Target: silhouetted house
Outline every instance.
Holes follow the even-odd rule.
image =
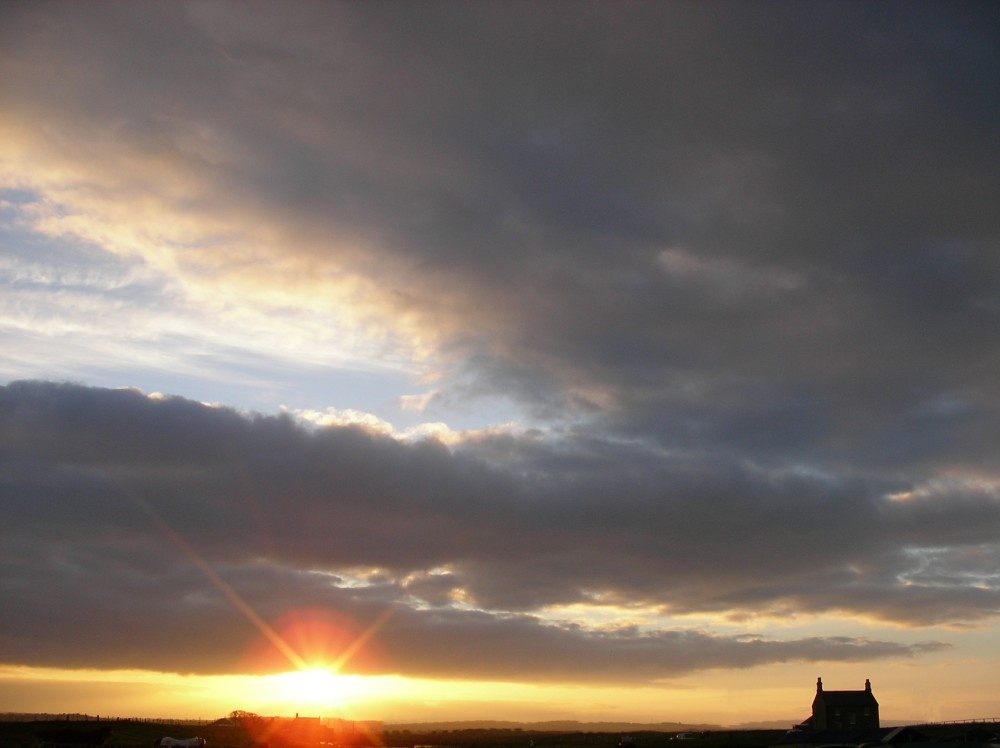
[[[908,727],[898,728],[880,728],[878,704],[872,693],[870,681],[866,680],[864,690],[852,691],[825,691],[821,679],[817,679],[817,689],[812,705],[812,715],[787,733],[781,745],[785,747],[796,746],[802,748],[844,746],[892,746],[925,740],[925,736]]]
[[[293,720],[284,720],[279,730],[275,731],[275,737],[283,739],[285,743],[317,745],[324,736],[323,728],[319,717],[300,717],[297,712]]]
[[[879,727],[878,704],[872,693],[870,681],[866,680],[864,691],[824,691],[821,679],[817,679],[817,687],[812,706],[812,716],[795,726],[770,748],[897,748],[914,744],[913,748],[1000,748],[1000,734],[990,730],[988,725],[970,730],[962,737],[933,738],[922,730],[911,726]]]
[[[852,691],[824,691],[822,680],[818,677],[816,694],[812,704],[812,717],[808,722],[808,730],[829,730],[879,728],[879,705],[872,692],[870,681],[866,679],[864,690]]]

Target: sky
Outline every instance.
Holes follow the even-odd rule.
[[[818,676],[830,690],[860,689],[870,679],[885,722],[1000,717],[1000,45],[1000,5],[988,2],[490,2],[35,2],[0,6],[0,710],[214,718],[235,710],[405,721],[450,719],[680,721],[731,725],[807,717]]]

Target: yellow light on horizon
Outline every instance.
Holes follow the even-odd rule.
[[[264,676],[259,676],[253,688],[262,691],[261,696],[270,696],[274,701],[308,709],[320,709],[324,710],[341,708],[350,703],[361,691],[359,677],[339,675],[330,668],[317,667]]]

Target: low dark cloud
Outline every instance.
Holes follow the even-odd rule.
[[[938,495],[905,497],[905,482],[758,470],[741,464],[644,457],[609,447],[603,464],[596,444],[585,445],[588,471],[580,471],[565,441],[556,453],[528,437],[511,437],[523,458],[501,467],[487,441],[471,441],[449,450],[434,442],[403,443],[350,426],[308,430],[285,417],[252,416],[176,398],[152,399],[136,392],[24,381],[0,389],[4,651],[21,664],[140,667],[223,673],[245,665],[262,636],[240,610],[230,591],[275,627],[291,611],[334,610],[362,630],[392,612],[376,631],[369,667],[415,674],[494,678],[653,679],[696,669],[800,660],[848,660],[909,656],[943,644],[913,645],[848,637],[781,640],[753,632],[753,615],[850,614],[909,626],[976,623],[998,614],[995,529],[1000,521],[1000,501],[966,486],[940,487]],[[541,617],[546,605],[600,602],[625,606],[641,604],[676,613],[715,613],[746,618],[748,636],[721,635],[705,630],[594,629]]]

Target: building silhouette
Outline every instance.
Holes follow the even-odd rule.
[[[812,717],[803,724],[812,730],[828,730],[879,728],[879,705],[873,694],[870,681],[866,679],[864,690],[848,690],[830,691],[824,690],[822,680],[818,677],[816,692],[812,705]]]

